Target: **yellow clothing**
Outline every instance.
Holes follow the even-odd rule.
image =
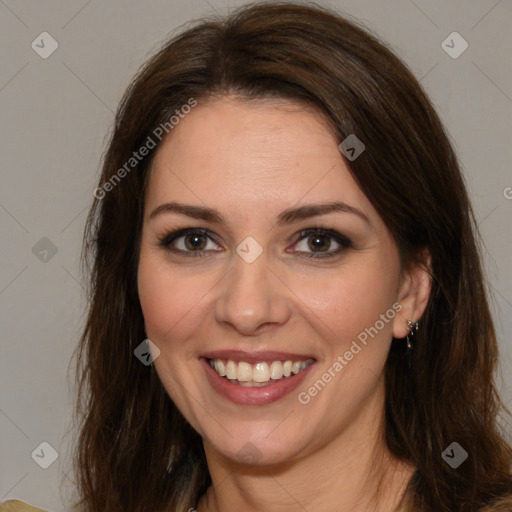
[[[31,506],[19,500],[10,500],[0,504],[0,512],[47,512],[42,509]],[[512,512],[512,494],[503,497],[493,505],[491,505],[481,510],[480,512]],[[403,503],[398,512],[409,512],[409,509],[405,503]]]
[[[39,508],[33,507],[21,501],[17,500],[10,500],[0,504],[0,512],[46,512]]]
[[[0,504],[0,512],[47,512],[42,509],[36,508],[29,505],[21,501],[17,500],[10,500]],[[407,512],[406,509],[400,508],[400,512]]]
[[[47,512],[42,509],[31,506],[21,501],[17,500],[10,500],[0,504],[0,512]],[[399,512],[407,512],[407,508],[400,508]]]

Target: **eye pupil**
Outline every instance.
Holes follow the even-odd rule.
[[[204,247],[204,240],[203,235],[197,234],[189,234],[185,239],[187,248],[193,250],[203,249]],[[188,242],[192,241],[190,244]]]
[[[310,239],[310,244],[309,244],[311,249],[321,249],[326,250],[328,249],[330,244],[329,241],[329,237],[325,235],[313,235]]]

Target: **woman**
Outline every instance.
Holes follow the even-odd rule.
[[[497,424],[497,414],[503,408],[493,383],[497,346],[480,263],[476,225],[455,154],[428,98],[403,62],[363,28],[324,9],[293,4],[253,4],[222,20],[204,20],[169,41],[140,71],[120,105],[85,235],[85,262],[92,266],[91,305],[79,352],[82,424],[76,460],[82,511],[322,511],[481,512],[512,510],[511,450]]]

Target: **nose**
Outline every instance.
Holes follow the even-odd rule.
[[[288,320],[291,314],[291,303],[287,297],[290,291],[279,278],[275,271],[269,267],[267,258],[264,253],[252,263],[248,263],[236,254],[233,267],[221,284],[220,293],[217,299],[215,309],[216,320],[245,336],[256,336],[278,325],[284,325]]]

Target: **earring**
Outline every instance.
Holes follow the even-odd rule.
[[[413,347],[412,348],[411,338],[415,335],[418,330],[418,322],[412,322],[411,320],[407,320],[407,324],[409,331],[407,335],[406,341],[407,343],[407,348],[409,352],[412,351]]]

